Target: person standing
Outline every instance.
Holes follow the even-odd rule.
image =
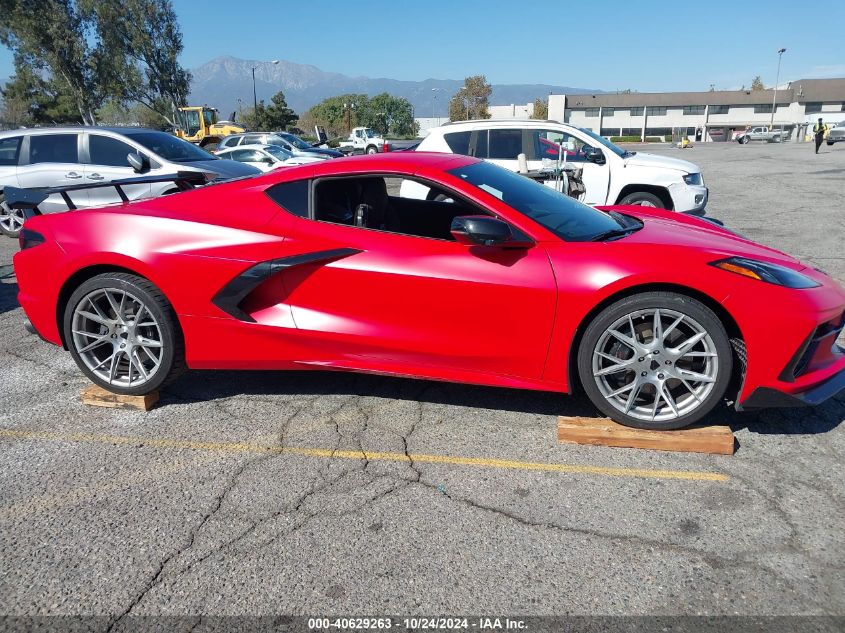
[[[821,145],[823,141],[828,128],[823,122],[823,120],[820,116],[817,123],[816,123],[813,128],[815,144],[815,153],[818,154]]]

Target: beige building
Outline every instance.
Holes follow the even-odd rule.
[[[696,92],[563,95],[549,95],[549,118],[587,128],[606,136],[635,136],[639,137],[669,135],[675,131],[694,140],[709,141],[731,140],[738,132],[750,126],[768,125],[773,122],[774,127],[784,129],[792,139],[803,139],[806,129],[821,116],[829,123],[845,121],[845,78],[831,79],[804,79],[791,82],[784,89],[755,91],[747,90]],[[497,106],[510,109],[515,106]]]

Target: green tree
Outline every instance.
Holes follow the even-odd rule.
[[[408,136],[415,135],[418,129],[414,119],[413,106],[407,99],[393,96],[385,92],[375,96],[363,103],[359,112],[359,124],[372,128],[381,135]]]
[[[74,100],[62,82],[44,78],[41,73],[35,71],[21,60],[15,59],[15,73],[2,90],[7,111],[3,118],[7,120],[7,125],[12,124],[16,126],[26,125],[68,124],[67,123],[79,124],[81,119]]]
[[[190,73],[181,67],[177,59],[183,49],[182,35],[170,0],[78,0],[83,13],[94,25],[100,43],[93,55],[105,94],[124,103],[138,102],[174,124],[176,108],[186,104],[190,86]]]
[[[0,27],[0,43],[11,49],[22,63],[36,69],[47,69],[54,80],[63,82],[85,124],[95,124],[95,111],[103,103],[103,91],[92,47],[89,43],[90,25],[73,0],[0,0],[0,13],[3,17]]]
[[[454,121],[491,118],[488,111],[489,97],[492,91],[491,85],[487,83],[485,75],[478,75],[465,78],[464,86],[449,100],[449,114],[450,120]]]
[[[264,109],[262,100],[261,106],[263,110],[262,115],[263,129],[272,130],[286,131],[296,122],[298,118],[295,112],[287,105],[284,93],[281,90],[271,97],[271,104]]]
[[[346,136],[352,128],[363,123],[362,118],[369,116],[366,112],[369,99],[365,94],[345,94],[328,98],[309,109],[302,118],[302,123],[300,127],[306,126],[311,130],[315,124],[325,126],[328,136],[333,137]]]
[[[753,79],[751,86],[751,91],[761,91],[765,89],[763,82],[759,75]]]
[[[543,120],[548,119],[548,101],[543,99],[537,98],[534,103],[533,113],[531,117],[533,119],[538,119]]]

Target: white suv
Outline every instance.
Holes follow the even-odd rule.
[[[684,160],[622,149],[592,131],[558,122],[537,120],[513,121],[478,120],[452,123],[432,129],[415,150],[463,154],[484,159],[514,171],[518,171],[518,155],[525,154],[529,171],[553,168],[559,159],[577,163],[583,170],[583,179],[586,189],[582,201],[592,205],[629,204],[652,206],[683,212],[702,212],[707,202],[709,190],[704,185],[700,167]]]

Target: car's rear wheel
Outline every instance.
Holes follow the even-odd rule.
[[[17,238],[26,218],[22,210],[18,209],[11,209],[5,201],[4,196],[0,193],[0,232],[7,236]]]
[[[371,145],[366,148],[366,154],[371,155],[379,153],[377,147]]]
[[[184,343],[174,310],[159,289],[146,279],[126,273],[104,273],[83,282],[72,294],[65,308],[63,326],[65,340],[73,358],[86,376],[95,383],[112,392],[131,395],[140,395],[152,392],[174,380],[184,370]]]
[[[650,192],[638,191],[627,195],[618,203],[622,205],[635,205],[659,208],[666,208],[665,204],[660,197]]]
[[[701,420],[722,399],[730,379],[732,368],[732,353],[728,335],[718,317],[704,304],[687,296],[666,292],[650,292],[625,298],[607,307],[587,326],[578,351],[578,370],[582,385],[593,404],[602,412],[621,424],[634,427],[665,430],[681,428]]]

